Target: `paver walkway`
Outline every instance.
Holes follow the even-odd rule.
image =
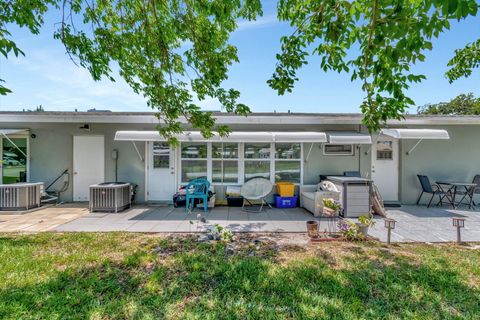
[[[66,223],[88,213],[88,210],[85,204],[62,204],[60,205],[52,206],[34,211],[23,214],[0,214],[0,232],[36,232],[49,231],[53,230],[58,226]]]
[[[395,230],[392,230],[392,242],[443,242],[456,241],[456,228],[453,226],[452,217],[465,218],[465,228],[461,229],[462,240],[470,242],[480,242],[480,211],[469,210],[467,209],[455,210],[444,207],[433,207],[427,208],[424,206],[403,206],[399,208],[391,208],[388,212],[388,216],[397,221]],[[387,238],[383,218],[376,218],[376,223],[369,233],[385,242]]]

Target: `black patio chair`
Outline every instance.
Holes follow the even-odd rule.
[[[468,201],[469,209],[476,206],[476,204],[474,201],[474,195],[480,193],[480,175],[475,175],[471,183],[476,185],[474,186],[469,187],[467,191],[461,193],[463,196],[460,201],[461,204],[468,196]]]
[[[418,205],[424,193],[427,193],[432,195],[428,203],[427,208],[429,208],[432,202],[434,197],[437,196],[439,197],[439,200],[437,204],[443,204],[442,199],[448,194],[440,188],[437,184],[431,184],[429,179],[428,176],[422,175],[417,175],[418,178],[420,182],[422,189],[422,191],[416,203]]]

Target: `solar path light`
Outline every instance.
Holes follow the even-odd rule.
[[[386,218],[384,220],[384,225],[386,229],[387,227],[387,244],[390,244],[391,242],[391,230],[395,229],[395,225],[396,221],[394,219]]]
[[[463,218],[452,218],[453,222],[453,226],[457,228],[457,243],[461,243],[461,228],[464,228],[465,219]]]

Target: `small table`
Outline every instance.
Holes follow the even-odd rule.
[[[448,202],[452,205],[455,210],[458,205],[460,205],[463,198],[458,202],[456,202],[456,196],[459,194],[467,194],[470,188],[476,186],[476,184],[467,182],[444,181],[436,181],[436,184],[440,187],[441,191],[445,192],[445,196],[441,200],[447,197]],[[446,186],[445,190],[442,186]]]

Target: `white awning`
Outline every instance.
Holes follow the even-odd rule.
[[[203,142],[209,141],[212,142],[291,142],[327,142],[327,138],[325,132],[237,132],[232,132],[226,137],[220,137],[215,131],[213,137],[206,139],[202,136],[200,132],[195,132],[186,132],[175,137],[180,141]],[[166,141],[166,139],[157,132],[159,131],[117,131],[115,135],[115,140],[120,141]]]
[[[403,129],[381,129],[380,133],[385,135],[399,139],[422,139],[420,140],[427,139],[450,139],[449,135],[447,131],[442,129],[407,129],[401,128]]]
[[[23,134],[28,134],[29,130],[30,129],[0,129],[0,135],[6,135]]]
[[[328,142],[332,144],[370,144],[372,143],[371,136],[368,134],[353,132],[329,132],[328,134],[327,132],[328,138]]]

